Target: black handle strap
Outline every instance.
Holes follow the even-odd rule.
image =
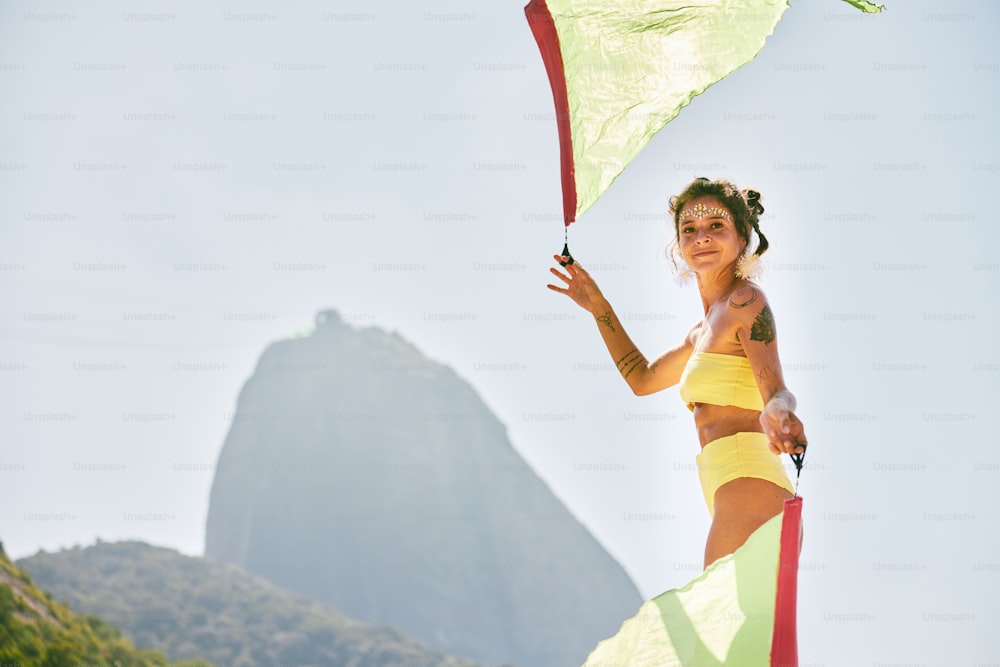
[[[565,245],[560,255],[568,258],[568,261],[562,261],[559,263],[563,266],[574,263],[574,260],[569,251],[568,246],[568,242],[564,244]]]
[[[795,496],[798,497],[798,487],[800,475],[804,464],[804,459],[807,445],[800,442],[798,446],[804,447],[802,453],[792,453],[790,456],[796,468]]]

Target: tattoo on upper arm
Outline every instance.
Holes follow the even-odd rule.
[[[765,366],[755,373],[756,377],[762,382],[776,375],[774,371],[770,366]]]
[[[761,341],[767,344],[774,341],[775,337],[775,330],[772,312],[766,303],[760,312],[753,321],[750,338],[752,340]]]
[[[610,327],[613,332],[616,330],[612,322],[611,316],[611,312],[609,311],[602,316],[597,317],[598,320]]]
[[[757,291],[753,288],[741,288],[732,295],[729,300],[729,306],[736,308],[742,308],[755,302],[757,298]]]

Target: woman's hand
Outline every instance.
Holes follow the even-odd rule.
[[[793,412],[794,404],[779,392],[766,405],[760,416],[760,423],[769,440],[769,446],[772,452],[776,454],[786,453],[791,455],[804,453],[807,445],[803,424]]]
[[[588,272],[581,267],[578,261],[564,267],[569,275],[564,274],[557,268],[550,268],[550,272],[566,283],[566,287],[562,288],[552,284],[546,286],[552,290],[568,296],[579,306],[592,313],[606,301],[596,283],[590,276]],[[555,262],[564,262],[568,258],[558,255],[554,255]]]

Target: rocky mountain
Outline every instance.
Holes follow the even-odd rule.
[[[322,604],[280,588],[233,565],[181,555],[175,551],[138,542],[99,543],[93,546],[35,555],[17,562],[53,595],[81,612],[100,615],[121,628],[136,645],[155,649],[176,660],[200,655],[226,667],[272,667],[276,665],[331,667],[477,667],[472,661],[459,660],[437,653],[390,627],[373,627],[349,618]],[[59,664],[115,664],[110,661],[65,662]]]
[[[311,335],[269,345],[242,391],[215,473],[206,532],[206,556],[244,568],[368,622],[390,624],[444,652],[492,664],[504,662],[526,667],[581,664],[594,644],[615,632],[642,600],[626,573],[557,499],[512,447],[503,426],[468,384],[447,367],[429,359],[394,332],[349,326],[333,311],[323,311]]]

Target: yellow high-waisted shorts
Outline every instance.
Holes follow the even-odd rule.
[[[714,440],[706,445],[696,459],[701,485],[710,514],[714,517],[714,497],[716,492],[723,484],[741,477],[749,477],[767,480],[794,494],[794,489],[783,467],[779,456],[772,453],[768,446],[768,439],[765,434],[757,432],[740,432]]]

